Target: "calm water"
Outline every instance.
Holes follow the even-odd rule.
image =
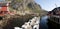
[[[40,29],[59,29],[57,24],[55,24],[51,25],[53,24],[48,21],[48,16],[44,16],[41,18],[40,25]]]
[[[43,29],[48,29],[48,26],[47,24],[48,20],[47,22],[48,16],[43,16],[41,19],[40,24],[40,28]]]

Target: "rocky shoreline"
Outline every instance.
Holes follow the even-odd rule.
[[[17,26],[20,27],[26,22],[27,22],[34,17],[36,16],[29,14],[25,14],[27,15],[20,15],[22,16],[18,15],[16,15],[5,17],[7,18],[0,20],[3,22],[0,22],[1,24],[0,23],[0,28],[7,29],[14,29],[12,28]]]

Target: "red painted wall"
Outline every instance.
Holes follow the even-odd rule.
[[[0,16],[5,16],[3,15],[8,13],[7,8],[7,6],[3,6],[5,7],[0,7]]]
[[[1,7],[1,11],[7,11],[7,6],[3,7]]]

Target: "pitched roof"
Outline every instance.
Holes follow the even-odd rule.
[[[7,3],[0,3],[0,7],[3,6],[7,6]]]

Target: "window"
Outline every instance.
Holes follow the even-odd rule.
[[[4,13],[2,12],[4,11],[0,11],[0,14]]]
[[[0,8],[1,10],[1,6]]]
[[[4,11],[4,14],[7,14],[8,11]]]

